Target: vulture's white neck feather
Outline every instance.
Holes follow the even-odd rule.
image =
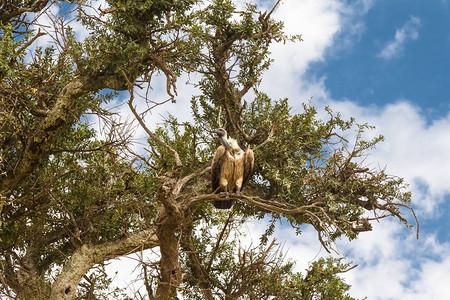
[[[222,143],[228,151],[235,153],[236,153],[242,150],[235,139],[225,136],[221,138]]]
[[[228,138],[227,141],[230,146],[231,149],[237,152],[241,150],[241,149],[237,143],[237,141],[236,140],[232,138]]]

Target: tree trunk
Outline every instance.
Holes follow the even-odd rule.
[[[182,222],[181,213],[169,214],[164,210],[162,210],[157,220],[157,232],[158,240],[159,238],[161,259],[160,264],[160,281],[157,288],[155,298],[153,299],[160,300],[171,299],[175,293],[177,288],[180,284],[182,279],[181,268],[179,261],[179,241],[177,236],[179,233],[179,229]]]

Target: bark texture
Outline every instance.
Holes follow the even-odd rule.
[[[161,185],[157,194],[157,200],[164,205],[157,218],[156,225],[156,232],[160,245],[160,252],[161,256],[160,265],[160,281],[158,285],[154,299],[158,300],[171,299],[180,283],[182,278],[181,267],[179,260],[179,237],[181,225],[183,222],[183,214],[173,192],[176,186],[178,176],[181,169],[181,162],[180,165],[162,176],[162,180]]]

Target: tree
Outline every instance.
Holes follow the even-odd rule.
[[[344,119],[327,107],[328,120],[319,120],[315,107],[305,103],[303,113],[291,114],[287,99],[273,101],[258,86],[271,61],[269,47],[272,42],[286,43],[301,40],[300,36],[285,36],[282,23],[271,18],[279,0],[269,12],[260,12],[256,5],[247,5],[244,11],[237,11],[231,0],[213,0],[201,5],[194,0],[149,0],[131,1],[109,0],[103,7],[84,1],[39,1],[5,1],[1,3],[0,80],[1,87],[0,134],[1,291],[4,295],[21,299],[61,299],[119,297],[120,291],[107,291],[109,280],[102,267],[107,260],[146,249],[159,249],[160,259],[156,264],[142,263],[143,276],[149,299],[168,299],[181,294],[187,299],[269,299],[274,296],[283,299],[352,299],[348,294],[349,287],[337,276],[353,267],[339,259],[319,259],[303,274],[293,272],[293,262],[285,261],[281,249],[271,237],[277,220],[284,219],[300,234],[302,225],[308,224],[314,227],[324,248],[332,251],[334,241],[342,235],[354,240],[360,232],[371,230],[371,221],[391,216],[410,226],[401,211],[410,209],[410,195],[402,179],[364,165],[364,155],[384,138],[364,141],[361,134],[371,126]],[[251,146],[255,153],[255,173],[242,195],[232,195],[236,200],[231,211],[216,211],[210,201],[224,199],[222,195],[212,193],[209,184],[211,157],[219,142],[210,132],[223,122],[229,134],[237,139],[241,146]],[[146,117],[153,107],[177,100],[176,80],[183,74],[197,74],[201,79],[193,83],[200,93],[192,96],[191,105],[194,121],[180,123],[175,116],[168,116],[162,126],[153,126]],[[271,220],[257,247],[241,248],[236,229],[254,218]],[[136,104],[140,91],[156,77],[163,77],[168,98],[160,101],[150,100],[151,90],[147,89],[145,106]],[[105,104],[129,92],[126,102],[134,120],[127,122]],[[148,135],[146,151],[138,152],[132,146],[133,125],[142,127]],[[74,17],[90,34],[81,40],[70,28]],[[52,22],[50,28],[38,26],[37,16],[47,14]],[[51,36],[51,44],[33,49],[33,44],[44,36]],[[350,144],[341,133],[356,130],[356,141]],[[93,125],[95,117],[103,122],[103,136],[97,133]]]

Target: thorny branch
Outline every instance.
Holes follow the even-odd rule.
[[[311,204],[299,206],[290,205],[287,203],[281,203],[275,199],[269,200],[256,196],[250,196],[231,194],[230,198],[235,199],[256,207],[265,211],[296,217],[302,215],[310,216],[310,220],[306,222],[314,226],[318,232],[320,240],[325,249],[333,249],[331,246],[334,240],[332,236],[332,231],[336,230],[345,235],[346,231],[341,227],[345,224],[349,226],[354,233],[357,233],[372,230],[372,227],[368,221],[378,220],[386,217],[386,215],[376,216],[372,218],[364,218],[350,222],[350,221],[339,219],[340,224],[333,219],[333,213],[330,211],[325,202],[319,200],[315,201]],[[395,216],[403,220],[404,219],[396,209],[397,206],[408,207],[400,203],[377,204],[373,209],[366,209],[375,213],[377,209],[384,212],[388,212],[390,216]],[[217,201],[226,200],[222,194],[205,194],[188,198],[189,205],[205,201]],[[417,224],[417,237],[419,232],[418,221],[414,213]],[[326,236],[326,240],[323,240],[321,233]]]
[[[196,278],[200,280],[199,286],[205,299],[210,300],[214,299],[211,289],[211,287],[214,283],[209,275],[209,270],[205,268],[203,263],[201,259],[196,251],[194,243],[192,239],[192,234],[193,228],[192,223],[187,224],[182,232],[181,245],[187,255],[190,262],[192,266],[192,270],[193,274]]]
[[[212,263],[215,257],[218,252],[218,250],[223,239],[225,240],[227,239],[227,235],[226,237],[225,234],[228,229],[229,224],[233,217],[234,213],[232,212],[231,212],[228,217],[217,239],[216,244],[212,252],[212,255],[208,264],[206,268],[207,272],[209,272],[211,268]],[[224,237],[225,235],[225,239]]]

